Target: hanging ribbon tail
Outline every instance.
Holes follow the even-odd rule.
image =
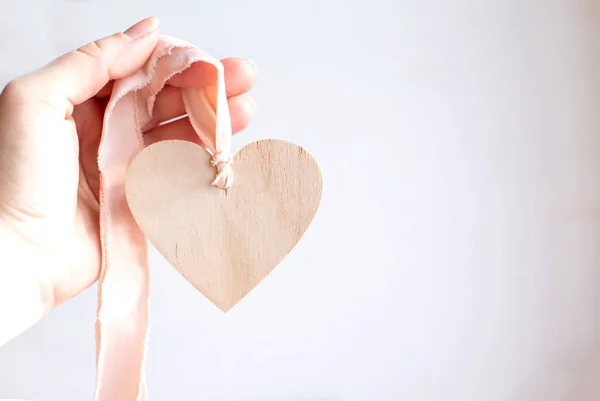
[[[137,72],[116,82],[105,113],[98,157],[100,176],[100,222],[102,253],[102,266],[98,284],[99,292],[96,328],[97,362],[96,401],[145,401],[147,391],[143,372],[148,332],[149,277],[147,240],[135,221],[127,204],[125,192],[125,180],[129,164],[144,147],[143,131],[152,121],[155,99],[170,77],[182,72],[198,61],[209,63],[217,69],[217,82],[207,88],[182,90],[187,112],[196,131],[211,153],[217,170],[216,184],[222,188],[230,185],[232,179],[230,149],[231,127],[224,82],[223,68],[220,62],[199,49],[177,38],[161,36],[159,43],[147,63]]]

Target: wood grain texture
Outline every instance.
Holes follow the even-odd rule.
[[[192,284],[219,308],[226,311],[233,307],[279,264],[298,242],[313,220],[321,201],[323,181],[321,171],[315,159],[303,148],[287,141],[270,139],[250,143],[238,152],[233,158],[234,183],[232,188],[225,190],[210,186],[216,172],[210,163],[210,155],[201,147],[190,142],[175,140],[158,142],[145,148],[131,163],[126,180],[127,201],[138,224],[149,240],[164,257]]]

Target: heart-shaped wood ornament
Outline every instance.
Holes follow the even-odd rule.
[[[215,173],[210,154],[198,144],[180,140],[161,141],[148,146],[137,155],[130,165],[126,180],[126,195],[132,214],[150,242],[188,281],[224,312],[231,309],[279,264],[296,245],[312,222],[321,201],[323,183],[321,171],[315,159],[302,147],[284,140],[267,139],[249,143],[233,157],[234,185],[226,190],[211,186]]]

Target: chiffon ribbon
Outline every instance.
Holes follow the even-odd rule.
[[[156,97],[170,78],[198,62],[208,63],[216,69],[217,81],[213,84],[203,88],[182,88],[181,93],[190,122],[211,155],[216,176],[212,184],[221,188],[231,187],[233,180],[230,149],[231,125],[225,89],[223,65],[203,51],[177,38],[161,36],[159,43],[144,67],[127,77],[116,82],[106,110],[98,156],[100,176],[100,220],[103,263],[99,280],[99,299],[96,324],[97,364],[96,401],[142,401],[146,399],[146,387],[144,375],[144,363],[148,333],[149,272],[147,256],[147,239],[135,222],[127,203],[125,193],[125,178],[129,164],[144,147],[143,131],[152,121]]]

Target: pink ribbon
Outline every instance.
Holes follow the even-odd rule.
[[[98,158],[100,174],[100,220],[103,260],[99,282],[99,299],[96,329],[97,351],[97,368],[96,401],[142,401],[146,399],[146,388],[144,376],[144,362],[148,331],[149,275],[146,238],[134,220],[126,200],[125,191],[125,178],[129,164],[144,147],[143,129],[151,121],[156,97],[169,78],[189,68],[193,63],[204,62],[213,65],[217,71],[217,80],[213,85],[199,89],[195,88],[181,89],[188,116],[194,128],[211,154],[216,171],[215,186],[227,189],[233,182],[230,147],[231,127],[222,64],[201,50],[179,39],[161,36],[158,46],[143,68],[131,75],[116,82],[106,110]]]

